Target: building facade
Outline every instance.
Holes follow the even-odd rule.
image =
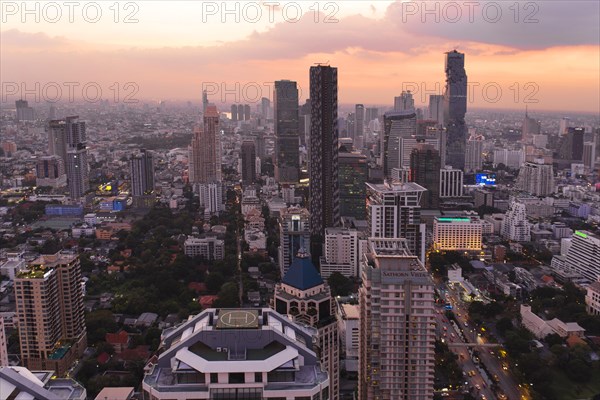
[[[460,217],[435,217],[433,224],[433,235],[434,249],[442,251],[477,251],[482,249],[482,223],[478,215],[473,212]]]
[[[360,252],[360,248],[359,231],[352,229],[339,227],[337,228],[326,228],[325,235],[324,255],[320,259],[320,271],[321,275],[324,279],[328,279],[334,272],[338,272],[343,275],[349,278],[358,278],[358,272]]]
[[[363,221],[366,217],[366,206],[365,202],[366,194],[366,188],[365,183],[368,178],[368,168],[367,157],[358,152],[349,151],[341,148],[339,154],[339,192],[340,214],[343,217],[352,217]]]
[[[274,117],[275,139],[275,178],[278,183],[297,183],[299,180],[300,164],[299,155],[299,116],[298,91],[296,82],[287,80],[275,81],[274,94]]]
[[[467,129],[465,121],[465,115],[467,111],[467,75],[465,69],[465,55],[454,50],[450,52],[446,53],[445,65],[446,83],[444,95],[444,122],[447,130],[446,163],[457,169],[465,170],[465,150],[467,138]]]
[[[464,183],[463,176],[464,175],[462,170],[454,169],[450,167],[440,169],[440,178],[439,197],[443,199],[444,198],[455,198],[463,196]]]
[[[311,239],[310,219],[308,211],[304,208],[296,207],[290,207],[280,211],[279,224],[280,244],[278,249],[279,255],[278,259],[281,276],[284,277],[295,256],[301,248],[310,249]]]
[[[434,392],[433,387],[435,356],[434,351],[435,334],[434,301],[434,285],[427,271],[417,257],[411,255],[405,242],[392,239],[371,239],[370,251],[363,256],[361,271],[362,282],[359,292],[360,318],[360,338],[359,399],[364,400],[378,399],[383,400],[401,399],[406,400],[432,400]]]
[[[131,181],[131,192],[132,196],[137,197],[145,196],[151,194],[154,190],[155,181],[154,156],[152,152],[142,149],[141,151],[132,155],[129,162]]]

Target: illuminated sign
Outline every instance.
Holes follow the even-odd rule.
[[[476,174],[476,184],[482,186],[492,186],[496,185],[496,174],[492,173],[480,173]]]
[[[587,238],[588,236],[588,235],[584,233],[579,231],[575,231],[575,235],[576,235],[583,238]]]
[[[441,217],[437,219],[440,222],[468,222],[471,220],[468,218],[455,218],[445,217]]]

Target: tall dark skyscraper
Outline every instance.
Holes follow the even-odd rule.
[[[155,177],[153,156],[152,152],[143,149],[138,153],[132,155],[129,161],[131,178],[131,192],[132,196],[137,197],[150,194],[154,189]]]
[[[381,137],[381,157],[385,177],[390,177],[392,168],[402,168],[402,157],[400,145],[401,138],[415,136],[417,129],[417,123],[416,114],[413,110],[393,112],[386,112],[384,115],[384,131]]]
[[[309,201],[311,234],[324,238],[324,228],[338,226],[340,221],[338,170],[338,146],[337,83],[337,68],[324,65],[310,67],[311,128],[310,139],[310,161],[309,165],[310,183]]]
[[[359,152],[354,152],[341,145],[339,152],[339,179],[340,215],[346,217],[353,217],[359,220],[366,220],[366,187],[365,183],[368,179],[368,168],[367,157]]]
[[[73,116],[60,120],[54,120],[49,122],[49,153],[61,157],[64,162],[67,175],[67,180],[70,198],[73,200],[78,200],[82,198],[85,193],[89,188],[89,168],[87,160],[86,135],[86,127],[85,122],[79,120],[79,116]]]
[[[238,120],[238,108],[236,104],[232,104],[234,105],[231,105],[231,119],[233,122],[237,122]]]
[[[254,141],[250,140],[245,140],[241,146],[241,167],[242,181],[243,185],[250,185],[255,182],[256,178],[256,152],[255,145]]]
[[[464,67],[465,61],[465,55],[454,50],[450,52],[446,53],[445,70],[446,76],[446,84],[444,96],[444,120],[447,131],[446,164],[458,169],[464,169],[465,163],[465,154],[467,135],[467,129],[465,121],[465,116],[467,109],[467,75]]]
[[[563,160],[570,160],[574,162],[578,162],[583,160],[584,134],[584,128],[576,127],[567,127],[567,133],[562,139],[561,144],[559,150],[559,158]]]
[[[411,172],[411,181],[414,182],[427,189],[421,200],[421,207],[427,209],[439,209],[440,167],[441,160],[439,152],[433,146],[426,144],[418,144],[416,148],[412,151],[410,160]]]
[[[297,183],[299,179],[299,120],[298,91],[296,82],[287,80],[275,81],[274,98],[275,146],[275,178],[278,183]]]
[[[355,119],[354,132],[352,136],[354,141],[354,145],[358,148],[363,147],[360,145],[361,139],[364,135],[365,119],[365,108],[363,104],[355,104]]]

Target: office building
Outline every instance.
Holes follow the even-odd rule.
[[[561,136],[566,135],[570,126],[570,118],[566,117],[562,117],[559,123],[559,136]]]
[[[435,209],[439,208],[440,190],[440,176],[441,162],[439,152],[433,146],[425,144],[418,144],[411,154],[411,161],[410,165],[411,175],[411,180],[428,190],[423,195],[421,199],[421,207],[428,209]]]
[[[313,235],[323,238],[325,228],[338,226],[340,222],[339,197],[338,159],[337,74],[337,68],[324,65],[310,67],[311,126],[309,174],[310,175],[309,192],[310,228]]]
[[[337,228],[326,228],[325,235],[324,250],[320,262],[320,269],[321,275],[324,279],[328,279],[335,271],[349,278],[358,278],[358,271],[360,255],[360,243],[358,231],[353,229],[339,227]]]
[[[313,343],[314,329],[298,325],[287,318],[268,308],[260,309],[208,309],[190,318],[183,324],[163,331],[161,347],[162,351],[145,371],[142,387],[144,399],[164,400],[171,399],[244,399],[248,400],[294,398],[327,400],[329,392],[329,377],[319,364],[318,345]]]
[[[31,263],[26,270],[19,273],[16,277],[14,283],[21,355],[24,366],[33,370],[52,369],[60,376],[64,376],[76,360],[80,359],[87,346],[87,339],[84,312],[82,278],[79,258],[75,255],[60,252],[53,255],[43,255]]]
[[[438,125],[444,125],[444,95],[429,95],[428,119],[436,121]]]
[[[522,143],[531,143],[534,135],[539,135],[541,132],[541,125],[540,121],[530,117],[526,111],[524,119],[522,123]]]
[[[402,138],[410,138],[416,135],[416,115],[413,109],[412,111],[392,112],[386,112],[384,115],[384,131],[381,137],[381,160],[385,176],[389,178],[392,168],[401,168],[405,166],[402,162],[402,156],[400,147]]]
[[[367,107],[365,110],[365,128],[368,127],[370,122],[374,120],[378,120],[379,118],[379,109],[375,107]]]
[[[36,186],[41,187],[46,186],[54,188],[58,188],[66,186],[67,182],[67,177],[65,171],[63,159],[57,156],[43,156],[38,159],[36,163]]]
[[[441,150],[440,145],[441,145],[439,136],[430,135],[428,136],[417,136],[414,135],[410,136],[400,137],[400,168],[410,168],[411,155],[414,149],[418,147],[418,145],[423,144],[429,145],[439,152],[440,152],[440,165],[444,165],[441,159]]]
[[[474,135],[469,138],[467,144],[465,158],[465,172],[476,172],[481,171],[482,167],[483,159],[482,152],[483,154],[483,143],[485,139],[483,135]]]
[[[593,142],[585,142],[584,144],[583,155],[583,165],[591,171],[594,170],[595,166],[596,156],[596,144]]]
[[[204,209],[204,217],[218,216],[225,208],[223,196],[223,188],[220,182],[208,183],[198,184],[196,188],[199,198],[199,203]]]
[[[427,189],[413,182],[405,183],[385,182],[381,184],[367,183],[367,216],[369,237],[378,238],[406,239],[407,245],[410,252],[424,262],[425,258],[425,224],[421,222],[421,200]]]
[[[587,231],[575,231],[571,241],[571,245],[567,252],[565,260],[565,268],[570,271],[574,272],[583,278],[589,283],[597,282],[600,277],[600,236]]]
[[[251,117],[251,110],[250,105],[246,104],[243,106],[244,114],[244,120],[249,121],[250,121]],[[238,112],[239,114],[239,110],[238,108]]]
[[[65,120],[50,120],[48,127],[48,154],[60,157],[66,163],[67,138],[66,125]]]
[[[250,140],[244,140],[241,146],[241,166],[242,184],[245,186],[253,184],[256,180],[256,153],[254,141]]]
[[[274,295],[274,307],[277,313],[289,316],[294,322],[312,327],[318,331],[316,336],[321,368],[329,375],[329,399],[339,399],[339,349],[338,330],[335,309],[335,302],[331,294],[329,286],[325,283],[313,264],[308,254],[301,249],[290,266],[287,272],[282,278],[282,282],[276,285]]]
[[[444,121],[447,131],[446,144],[446,163],[455,168],[464,170],[465,166],[465,152],[467,137],[467,129],[465,121],[465,116],[467,109],[467,75],[465,69],[465,55],[454,50],[450,52],[446,53],[445,67],[446,79],[446,84],[444,96]]]
[[[292,206],[281,210],[279,220],[279,231],[280,235],[279,254],[278,258],[281,276],[285,276],[292,261],[301,248],[309,249],[311,244],[311,234],[309,212],[304,208],[296,207]]]
[[[584,160],[583,159],[584,135],[585,131],[583,127],[568,127],[566,133],[562,138],[558,152],[558,157],[563,160],[569,160],[573,162]]]
[[[520,169],[516,184],[517,188],[533,196],[538,196],[543,197],[553,194],[555,190],[553,168],[552,164],[546,164],[535,162],[526,162]]]
[[[238,108],[236,104],[232,104],[234,105],[231,105],[231,119],[233,122],[237,122],[238,120]]]
[[[297,183],[299,179],[300,162],[299,157],[299,120],[298,91],[296,82],[285,80],[275,81],[274,96],[274,118],[275,140],[275,178],[277,182],[281,184],[290,183]]]
[[[366,220],[366,205],[365,201],[366,195],[366,188],[365,183],[368,179],[368,168],[367,157],[359,152],[353,152],[348,150],[346,146],[341,146],[339,151],[338,160],[340,216],[345,217],[352,217],[361,220]]]
[[[519,169],[525,161],[525,157],[523,151],[521,150],[497,149],[499,150],[494,150],[493,163],[494,167],[496,167],[500,164],[504,164],[506,167],[514,169]]]
[[[411,111],[415,111],[413,95],[410,91],[402,91],[401,95],[394,98],[394,111],[396,112]]]
[[[527,211],[525,203],[518,201],[513,201],[509,204],[509,208],[505,215],[504,219],[501,223],[501,235],[506,240],[517,242],[527,242],[531,241],[530,229],[530,225],[527,218]]]
[[[184,254],[189,257],[202,257],[207,260],[223,260],[225,255],[225,246],[224,241],[213,236],[208,236],[204,237],[188,237],[184,243]]]
[[[490,207],[494,207],[494,192],[481,188],[479,188],[474,191],[474,204],[475,208],[478,208],[484,206]]]
[[[435,341],[434,284],[425,268],[416,256],[412,255],[405,242],[394,239],[371,239],[370,251],[363,255],[361,270],[362,283],[359,292],[360,317],[359,400],[381,399],[432,400],[434,393],[433,387],[435,358],[434,345]]]
[[[270,109],[271,105],[270,104],[270,100],[267,98],[263,97],[261,100],[260,110],[261,112],[261,116],[265,121],[270,118]]]
[[[440,170],[439,187],[439,197],[443,199],[444,198],[455,198],[463,196],[463,190],[464,186],[463,181],[463,170],[454,169],[448,166]]]
[[[149,195],[154,191],[155,179],[154,154],[151,152],[144,149],[136,153],[132,154],[129,160],[129,165],[131,181],[131,196],[138,197]]]
[[[82,198],[89,189],[89,169],[87,148],[86,129],[85,122],[79,120],[78,116],[68,117],[64,120],[66,135],[66,158],[65,162],[69,195],[72,200],[78,200]]]
[[[16,106],[16,121],[34,121],[34,112],[33,108],[28,106],[28,101],[24,100],[16,100],[15,104]]]
[[[434,249],[442,251],[478,251],[482,249],[482,222],[476,212],[465,212],[464,215],[457,217],[435,217],[433,225],[433,235]]]
[[[361,148],[362,139],[364,135],[365,127],[365,108],[363,104],[355,104],[355,120],[354,131],[352,137],[357,148]]]

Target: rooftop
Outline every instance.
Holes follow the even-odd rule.
[[[308,254],[301,250],[293,261],[290,266],[282,281],[283,283],[300,290],[306,290],[324,283],[324,281],[312,262]]]

